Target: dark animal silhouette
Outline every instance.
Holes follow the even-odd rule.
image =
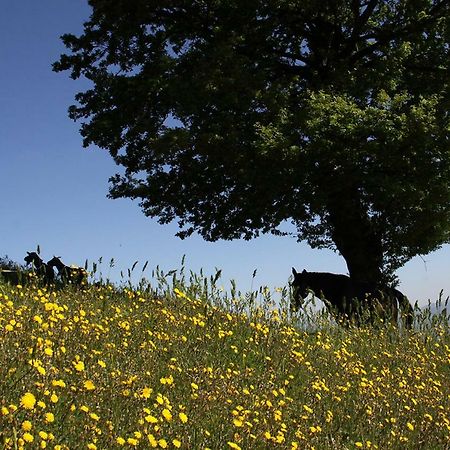
[[[340,321],[350,321],[360,326],[362,316],[367,315],[372,323],[376,317],[397,325],[400,308],[406,328],[411,328],[413,321],[413,310],[406,296],[396,289],[386,286],[381,286],[370,283],[356,282],[347,276],[323,272],[308,272],[304,270],[300,274],[292,267],[294,278],[292,283],[293,293],[291,308],[295,310],[300,307],[304,299],[311,292],[322,300],[330,312]]]
[[[86,279],[87,278],[87,274],[86,270],[80,267],[73,267],[65,265],[60,259],[60,258],[55,256],[47,262],[47,265],[51,267],[56,267],[59,276],[64,283],[72,283],[70,284],[81,286]]]
[[[27,252],[27,256],[24,259],[27,264],[31,264],[34,266],[37,276],[47,284],[50,284],[54,282],[54,278],[55,276],[53,268],[44,262],[36,252]]]

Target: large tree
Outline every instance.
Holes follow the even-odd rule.
[[[92,89],[78,94],[68,113],[75,120],[82,120],[81,131],[85,146],[93,144],[107,150],[125,172],[111,178],[110,196],[138,199],[145,214],[165,223],[178,219],[181,238],[198,231],[206,240],[251,238],[261,233],[282,233],[286,222],[293,223],[298,240],[306,240],[312,247],[336,249],[346,260],[350,275],[359,280],[374,282],[393,278],[394,271],[415,255],[429,253],[450,240],[450,119],[449,114],[450,88],[450,9],[448,0],[157,0],[88,0],[93,11],[81,37],[68,34],[61,37],[68,50],[53,67],[57,71],[69,70],[73,79],[83,76],[92,81]]]

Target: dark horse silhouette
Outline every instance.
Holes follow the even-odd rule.
[[[47,265],[51,267],[56,267],[56,268],[61,279],[64,283],[71,283],[80,286],[87,277],[87,273],[86,270],[80,267],[73,267],[65,265],[60,259],[60,258],[55,256],[47,262]]]
[[[34,267],[37,275],[41,279],[47,284],[54,283],[54,271],[52,267],[45,263],[43,261],[40,257],[36,252],[27,252],[27,256],[24,259],[27,264],[32,264]]]
[[[300,274],[292,267],[294,279],[292,283],[293,293],[291,308],[295,310],[302,305],[304,299],[312,292],[324,302],[328,310],[340,321],[350,321],[360,326],[362,316],[367,315],[369,320],[373,322],[377,317],[385,321],[390,321],[397,326],[400,307],[406,328],[411,328],[413,321],[413,310],[406,296],[396,289],[370,283],[356,282],[347,276],[323,272],[308,272],[304,269]]]

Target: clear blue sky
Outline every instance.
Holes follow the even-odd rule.
[[[293,238],[266,236],[248,242],[240,241],[208,243],[196,236],[183,241],[175,237],[176,224],[160,226],[155,220],[146,218],[136,203],[128,200],[107,200],[108,178],[118,170],[107,152],[95,148],[83,150],[77,124],[67,117],[67,108],[73,101],[74,94],[87,86],[81,81],[73,82],[66,73],[52,73],[51,65],[65,49],[58,37],[67,32],[79,34],[90,10],[85,0],[3,1],[0,19],[0,190],[0,256],[7,255],[17,261],[22,261],[25,254],[40,245],[42,257],[46,260],[58,254],[66,264],[84,264],[84,260],[94,261],[103,256],[103,272],[118,280],[121,269],[126,270],[138,259],[141,267],[147,259],[151,270],[158,265],[165,271],[179,267],[185,253],[187,268],[197,271],[201,268],[211,275],[216,267],[222,269],[225,287],[230,279],[235,279],[240,290],[245,291],[251,288],[253,270],[258,269],[253,286],[266,285],[273,288],[285,285],[292,268],[346,273],[345,263],[340,256],[329,251],[310,250],[306,244],[298,244]],[[450,294],[450,245],[434,253],[411,261],[398,272],[401,282],[400,289],[413,300],[437,299],[440,289]],[[109,272],[107,261],[115,259],[116,267]]]

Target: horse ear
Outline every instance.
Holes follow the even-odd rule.
[[[27,251],[27,254],[30,255],[31,253]]]
[[[293,266],[292,269],[292,273],[294,276],[294,278],[297,274],[297,272]]]
[[[302,274],[306,274],[307,272],[307,270],[305,269],[303,269]]]

